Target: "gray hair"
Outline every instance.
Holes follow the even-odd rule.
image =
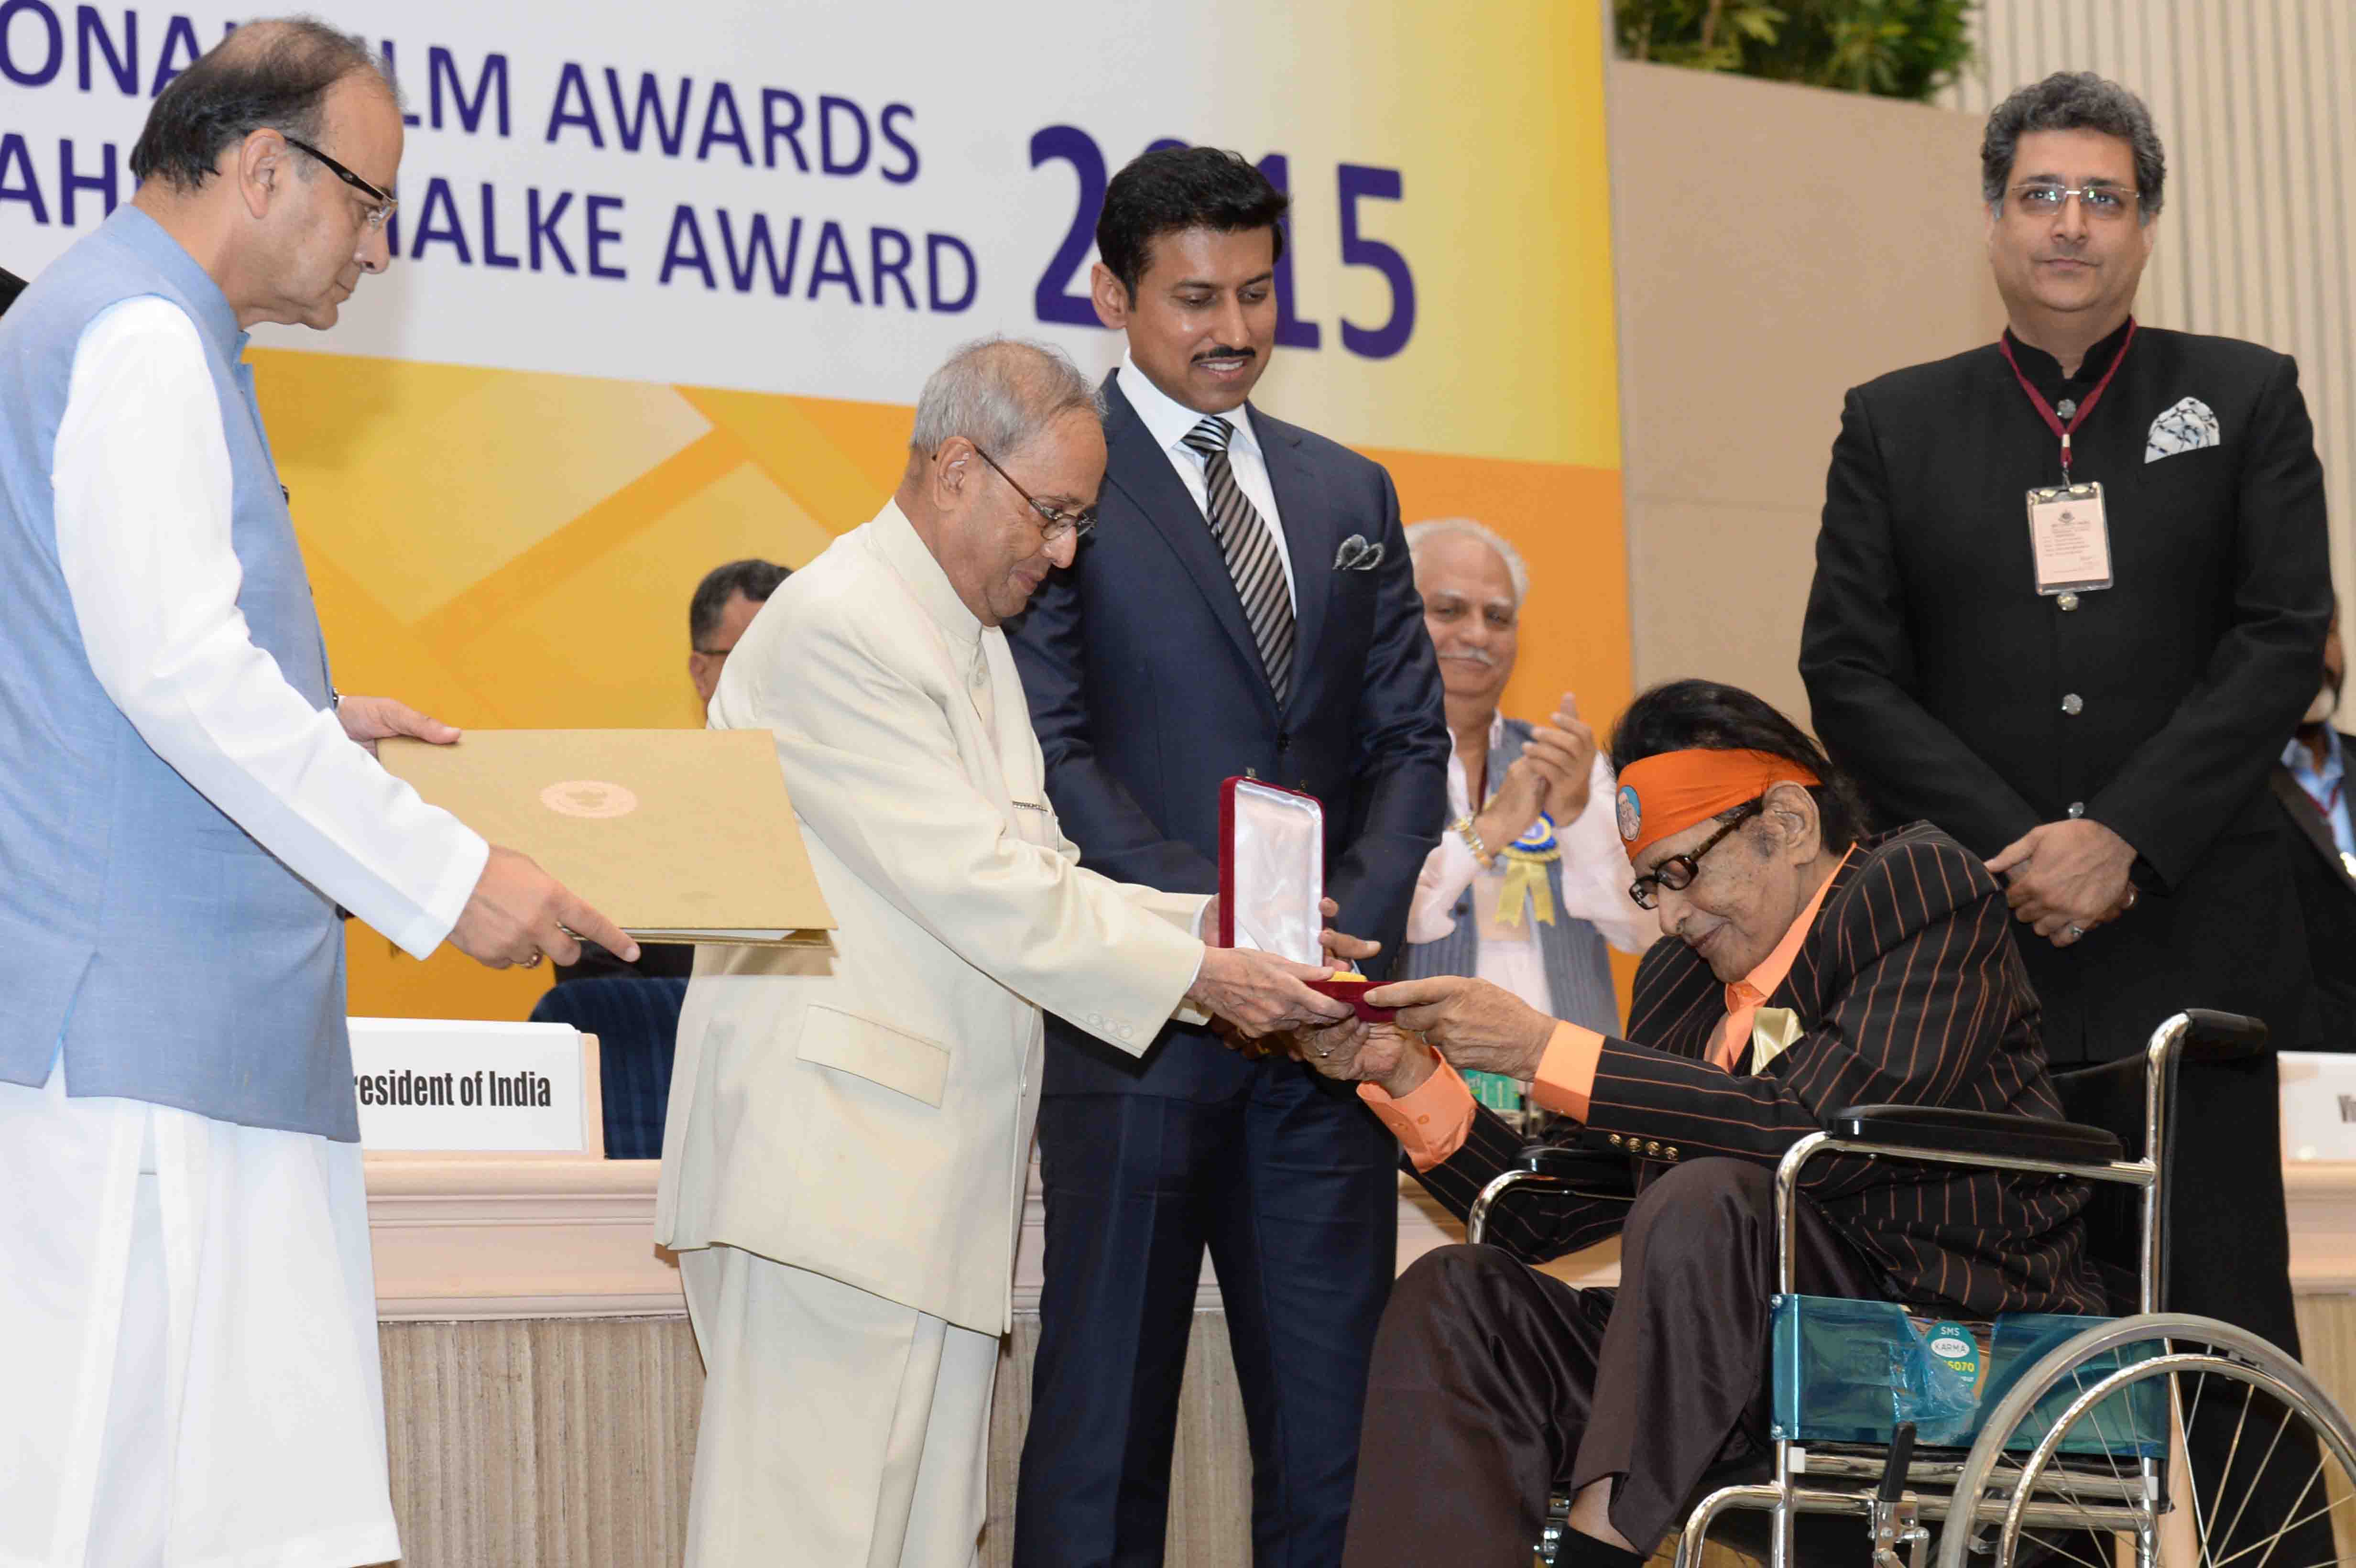
[[[961,345],[926,381],[919,397],[910,440],[911,449],[927,457],[949,438],[961,436],[1001,459],[1022,449],[1044,429],[1066,413],[1085,410],[1101,421],[1105,409],[1098,391],[1064,352],[1049,344],[995,336]]]
[[[2113,136],[2129,144],[2135,165],[2140,222],[2149,222],[2162,208],[2166,170],[2165,152],[2146,104],[2132,91],[2093,72],[2057,72],[2015,91],[1989,115],[1981,151],[1984,200],[1993,208],[2000,207],[2013,171],[2019,138],[2025,133],[2052,131],[2088,130]]]
[[[1463,538],[1475,540],[1493,549],[1504,562],[1511,581],[1515,608],[1519,609],[1527,595],[1528,570],[1516,549],[1494,530],[1473,519],[1458,517],[1425,520],[1410,525],[1404,531],[1411,560],[1419,557],[1427,546],[1444,538]]]
[[[128,160],[135,180],[154,179],[182,193],[194,193],[211,176],[222,152],[265,127],[316,144],[320,138],[327,93],[348,75],[366,74],[399,103],[400,91],[368,40],[308,16],[248,22],[177,76],[156,98]]]

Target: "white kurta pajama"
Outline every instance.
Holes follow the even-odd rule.
[[[308,1134],[240,1125],[167,1107],[112,1098],[72,1098],[61,1062],[43,1088],[0,1083],[0,1568],[303,1568],[380,1563],[398,1555],[387,1482],[372,1277],[359,1147]],[[241,573],[231,545],[231,474],[218,401],[195,325],[174,304],[146,296],[112,306],[82,334],[54,456],[59,558],[92,671],[148,745],[249,834],[307,880],[422,958],[449,933],[488,854],[482,839],[387,775],[252,643],[236,602]]]
[[[714,727],[770,729],[819,884],[839,925],[827,950],[705,949],[681,1013],[656,1236],[677,1250],[707,1375],[686,1549],[689,1568],[972,1568],[983,1529],[990,1401],[999,1342],[1010,1321],[1012,1270],[1044,1054],[1043,1008],[1055,1010],[1116,1049],[1144,1050],[1200,974],[1203,895],[1169,895],[1082,870],[1045,795],[1044,762],[1003,632],[980,625],[895,504],[783,584],[732,654],[710,713]]]

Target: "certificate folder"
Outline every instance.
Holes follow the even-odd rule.
[[[834,924],[816,882],[778,767],[773,737],[766,731],[474,731],[446,748],[402,738],[380,741],[382,765],[493,843],[525,853],[579,896],[639,940],[709,944],[820,945]]]

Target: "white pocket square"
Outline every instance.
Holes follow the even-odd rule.
[[[2186,397],[2155,419],[2148,431],[2145,460],[2147,464],[2188,451],[2218,445],[2221,439],[2219,421],[2208,406],[2197,398]]]
[[[1369,571],[1379,565],[1385,556],[1385,545],[1379,541],[1371,543],[1361,535],[1353,534],[1339,546],[1333,564],[1333,570]]]

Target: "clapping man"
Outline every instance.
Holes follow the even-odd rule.
[[[1499,704],[1515,665],[1529,574],[1517,551],[1494,530],[1468,518],[1420,521],[1406,529],[1425,621],[1437,652],[1451,741],[1447,829],[1424,862],[1408,917],[1402,976],[1477,975],[1554,1017],[1609,1033],[1620,1021],[1607,947],[1642,953],[1658,933],[1653,923],[1625,894],[1626,865],[1612,819],[1612,776],[1570,694],[1544,727],[1505,717]],[[1483,1101],[1503,1110],[1521,1108],[1522,1085],[1493,1074],[1474,1073],[1467,1083]]]

